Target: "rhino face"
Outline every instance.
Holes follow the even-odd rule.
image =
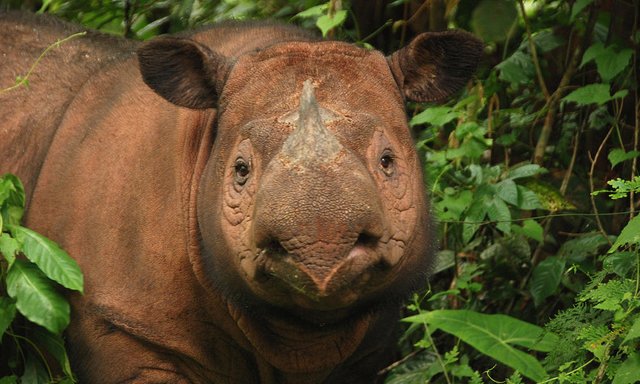
[[[284,42],[240,57],[233,63],[204,46],[187,39],[156,39],[139,50],[142,77],[153,90],[173,103],[190,108],[218,108],[218,117],[215,143],[199,186],[197,209],[202,241],[202,267],[209,281],[234,303],[257,310],[281,311],[307,321],[321,323],[336,321],[382,302],[395,301],[424,283],[432,259],[433,239],[420,166],[406,121],[404,99],[435,101],[444,98],[464,84],[473,72],[482,46],[470,36],[459,31],[420,36],[407,47],[386,58],[382,54],[339,42]]]

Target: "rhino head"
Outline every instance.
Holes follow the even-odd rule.
[[[280,313],[310,324],[330,324],[372,309],[381,303],[396,302],[418,287],[423,286],[432,261],[434,245],[421,168],[407,122],[404,104],[407,99],[422,102],[443,100],[464,85],[473,74],[482,49],[481,43],[465,32],[451,31],[420,35],[407,46],[389,56],[337,41],[287,41],[231,58],[193,39],[159,38],[145,44],[138,52],[143,79],[154,91],[172,103],[189,108],[216,108],[215,142],[199,184],[197,214],[201,237],[201,260],[197,261],[206,281],[237,306],[257,313]]]

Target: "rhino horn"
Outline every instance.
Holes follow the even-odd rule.
[[[280,154],[289,162],[293,164],[307,166],[314,164],[328,163],[334,160],[343,149],[339,141],[324,125],[320,110],[315,95],[313,86],[310,80],[306,80],[304,83],[299,105],[297,126],[284,143]]]

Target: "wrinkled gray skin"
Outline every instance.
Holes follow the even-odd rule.
[[[73,363],[82,383],[372,383],[378,371],[393,360],[394,331],[403,297],[425,284],[434,244],[420,166],[406,122],[404,100],[440,101],[464,85],[473,73],[483,46],[469,34],[458,32],[424,34],[390,57],[340,42],[319,41],[308,33],[292,27],[260,23],[219,25],[184,37],[161,37],[141,45],[94,33],[53,50],[33,73],[30,86],[0,96],[0,173],[11,171],[22,177],[30,197],[26,224],[57,241],[76,259],[85,273],[85,295],[70,295],[74,315],[67,335]],[[0,82],[10,85],[50,43],[80,29],[48,18],[0,12],[0,41],[12,43],[0,45]]]

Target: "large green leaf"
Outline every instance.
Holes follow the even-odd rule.
[[[542,204],[538,194],[527,187],[519,185],[517,185],[518,193],[518,202],[517,207],[523,210],[531,210],[535,209],[544,208]]]
[[[449,107],[432,107],[426,109],[418,114],[412,117],[410,121],[410,125],[413,126],[427,123],[436,126],[442,126],[451,121],[455,119],[459,116],[458,112]]]
[[[624,343],[635,339],[640,338],[640,317],[637,317],[634,323],[629,330],[623,342]]]
[[[637,260],[638,255],[633,251],[621,251],[607,254],[603,261],[603,267],[605,271],[614,273],[621,277],[627,277],[631,272],[635,273],[635,268]]]
[[[618,164],[627,160],[635,158],[639,156],[640,152],[634,150],[627,152],[623,149],[619,148],[615,148],[609,152],[608,157],[612,168]]]
[[[0,341],[2,340],[2,336],[6,330],[12,322],[15,316],[16,310],[15,302],[11,299],[6,297],[0,297]]]
[[[608,239],[599,232],[588,232],[569,240],[565,241],[561,246],[557,253],[557,256],[571,263],[580,263],[590,257],[597,255],[602,247],[607,244],[610,244]],[[610,240],[614,240],[612,236]]]
[[[416,323],[426,323],[433,327],[454,335],[486,355],[516,370],[535,381],[543,381],[548,374],[537,359],[531,355],[516,348],[518,346],[538,351],[547,352],[552,350],[558,339],[554,334],[546,333],[542,328],[506,315],[488,315],[466,310],[438,310],[427,312],[404,319],[404,321]]]
[[[512,179],[524,178],[534,176],[540,174],[546,173],[548,171],[539,165],[535,164],[522,164],[524,165],[517,166],[510,169],[507,174],[508,179]]]
[[[503,200],[496,196],[490,203],[487,207],[487,214],[490,220],[496,223],[496,228],[497,228],[504,233],[511,233],[511,213],[507,205]]]
[[[475,233],[480,227],[487,213],[487,207],[486,200],[482,197],[474,196],[474,199],[471,204],[467,212],[466,216],[464,220],[462,236],[465,244],[469,242],[472,238]]]
[[[551,256],[539,263],[534,269],[530,283],[529,290],[534,300],[534,304],[537,306],[541,304],[544,300],[555,292],[560,284],[565,268],[565,260],[559,258],[554,256]]]
[[[63,250],[54,242],[47,238],[27,228],[19,226],[11,226],[10,229],[16,238],[23,243],[22,251],[28,259],[34,262],[48,277],[69,289],[83,292],[83,276],[77,263]]]
[[[498,197],[499,197],[506,202],[512,205],[517,206],[518,202],[518,191],[517,187],[515,183],[512,179],[506,179],[496,184],[496,190]]]
[[[36,265],[24,260],[17,260],[9,270],[6,277],[7,289],[8,295],[16,300],[16,306],[19,312],[31,321],[44,327],[50,331],[57,334],[62,332],[69,322],[70,307],[68,303],[55,289],[51,280],[48,279]]]
[[[619,366],[614,378],[613,379],[612,384],[632,384],[640,382],[640,352],[636,351],[629,355],[625,361]]]
[[[606,82],[608,82],[625,69],[629,63],[633,52],[631,49],[625,49],[619,50],[612,46],[605,47],[602,43],[599,42],[594,44],[585,51],[582,61],[581,66],[592,60],[595,60],[598,71],[602,79]]]
[[[573,91],[563,98],[564,101],[574,102],[580,105],[586,105],[595,104],[602,105],[611,100],[618,98],[622,98],[626,96],[628,92],[626,89],[617,92],[613,95],[610,94],[610,84],[595,83],[597,84],[590,84],[579,88]]]
[[[338,10],[334,15],[330,16],[325,14],[321,16],[317,19],[316,26],[321,30],[323,37],[327,36],[327,33],[333,29],[343,24],[347,17],[347,10]]]
[[[640,244],[640,215],[638,215],[629,221],[629,222],[623,229],[613,245],[611,247],[608,252],[611,253],[619,248],[628,244]]]

